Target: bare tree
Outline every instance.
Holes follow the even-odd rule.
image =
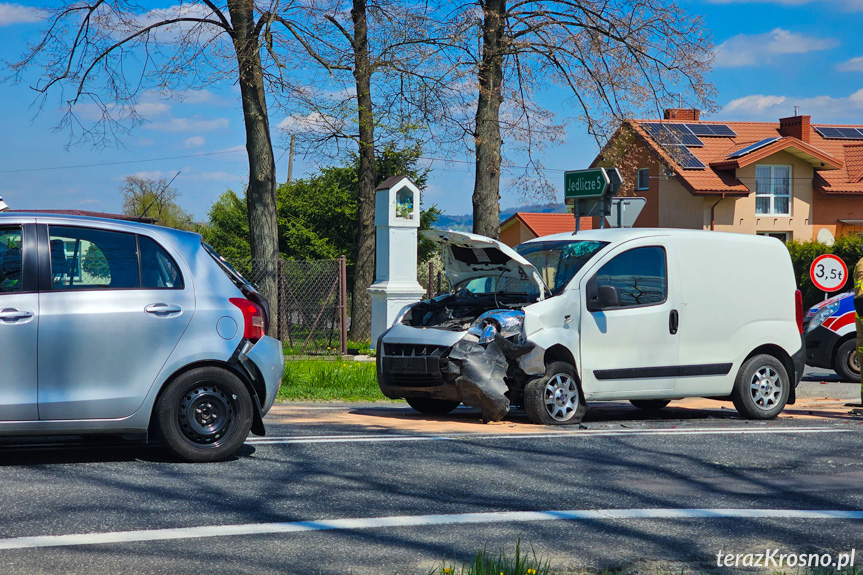
[[[120,188],[123,198],[123,214],[143,218],[152,218],[160,225],[173,228],[190,230],[194,228],[191,216],[183,210],[175,201],[180,195],[178,191],[171,186],[172,181],[162,178],[156,179],[137,176],[127,176]]]
[[[249,171],[247,195],[251,253],[260,269],[256,270],[262,292],[271,302],[276,302],[278,246],[275,169],[267,107],[267,89],[280,91],[287,87],[276,51],[292,52],[296,46],[276,45],[271,29],[276,17],[290,25],[295,2],[270,0],[260,5],[254,0],[229,0],[217,5],[213,0],[183,1],[164,9],[148,9],[130,0],[64,0],[59,6],[42,9],[47,18],[44,31],[19,62],[10,65],[14,79],[23,80],[30,69],[39,73],[33,87],[41,96],[39,107],[44,106],[48,93],[58,92],[65,111],[60,127],[70,129],[70,141],[102,146],[112,143],[145,120],[137,110],[141,96],[151,89],[177,96],[184,90],[202,88],[226,79],[239,83],[246,136]],[[295,35],[278,40],[303,45],[298,27],[286,27]],[[82,110],[98,111],[97,121],[89,122]],[[278,326],[278,317],[271,323]]]
[[[303,36],[310,41],[305,45],[308,54],[324,73],[310,76],[305,86],[291,92],[297,111],[285,126],[287,132],[299,138],[305,150],[342,153],[346,145],[358,154],[358,233],[352,316],[352,337],[363,340],[369,336],[370,299],[366,290],[375,279],[375,231],[374,220],[376,175],[376,150],[384,144],[396,141],[399,149],[411,148],[422,136],[418,125],[427,125],[431,107],[426,100],[442,75],[425,75],[422,66],[436,50],[427,33],[432,12],[431,7],[420,4],[413,5],[391,0],[308,0]]]
[[[499,204],[504,141],[514,149],[527,155],[529,172],[543,181],[543,168],[538,152],[544,144],[562,141],[566,122],[577,118],[601,145],[622,119],[640,114],[655,114],[665,104],[678,101],[710,111],[714,88],[704,79],[712,59],[712,43],[701,21],[668,0],[481,0],[462,6],[450,13],[452,57],[475,71],[476,85],[472,140],[476,163],[475,186],[473,196],[474,232],[493,237],[499,236]],[[539,102],[551,84],[564,88],[569,95],[565,103],[576,112],[560,120]]]

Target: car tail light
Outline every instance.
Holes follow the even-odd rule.
[[[250,341],[255,342],[265,336],[265,322],[264,313],[261,307],[254,303],[244,298],[230,298],[230,302],[241,310],[244,320],[244,337]]]
[[[798,289],[795,293],[796,317],[798,328],[800,333],[803,334],[804,311],[803,306],[802,292]]]

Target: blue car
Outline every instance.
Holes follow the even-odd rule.
[[[856,344],[855,314],[853,292],[846,292],[828,299],[814,306],[804,316],[804,329],[806,345],[806,364],[811,366],[832,369],[845,381],[860,381],[860,360],[857,353]]]

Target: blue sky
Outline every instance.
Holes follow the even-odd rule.
[[[76,146],[67,148],[68,133],[54,131],[60,117],[57,98],[49,99],[39,115],[32,106],[35,93],[24,84],[0,84],[0,107],[4,110],[0,143],[0,195],[14,208],[50,209],[57,208],[119,212],[122,202],[118,188],[127,175],[174,178],[181,206],[199,219],[205,218],[208,208],[225,189],[241,190],[247,174],[242,118],[237,89],[231,85],[217,85],[201,91],[187,93],[183,101],[161,100],[155,93],[144,98],[140,110],[149,121],[122,139],[123,146],[100,149]],[[703,16],[706,27],[711,30],[718,50],[710,79],[717,87],[720,111],[707,119],[776,121],[793,113],[795,104],[816,123],[863,123],[863,46],[860,42],[863,0],[773,0],[757,2],[746,0],[691,0],[682,4],[689,12]],[[423,203],[437,205],[450,215],[470,213],[474,171],[468,156],[453,162],[433,161],[431,178]],[[40,26],[32,8],[38,3],[0,3],[0,60],[13,61],[20,57],[27,42],[34,39]],[[569,125],[566,144],[547,151],[542,160],[562,196],[562,171],[587,167],[598,149],[581,124]],[[501,205],[505,208],[531,202],[504,179]],[[287,171],[286,141],[275,131],[278,181],[284,181]],[[295,178],[315,169],[312,159],[295,160]],[[271,115],[271,125],[275,128],[285,118]]]

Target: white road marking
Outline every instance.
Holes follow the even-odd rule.
[[[730,509],[659,509],[618,509],[494,512],[439,515],[401,516],[337,519],[329,520],[205,526],[162,529],[6,538],[0,540],[0,550],[44,548],[48,547],[97,545],[154,541],[183,540],[212,537],[239,536],[340,530],[354,530],[399,527],[410,527],[464,524],[480,524],[547,521],[589,521],[643,519],[768,519],[863,520],[863,511],[837,510]]]
[[[426,441],[453,441],[528,438],[541,438],[572,437],[581,438],[638,435],[720,435],[749,434],[804,434],[853,432],[855,430],[827,427],[789,427],[785,428],[764,428],[760,429],[740,428],[659,429],[645,429],[587,430],[508,434],[465,433],[442,435],[404,434],[356,434],[277,437],[249,437],[246,443],[255,444],[330,443]]]

